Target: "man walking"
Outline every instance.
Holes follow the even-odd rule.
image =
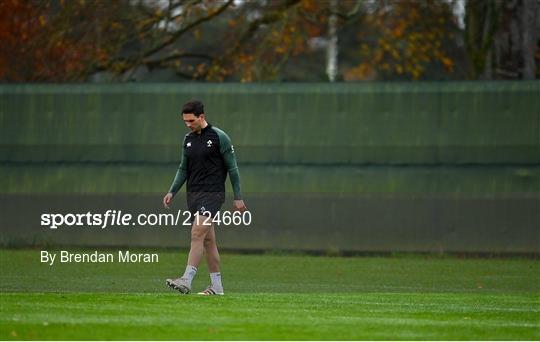
[[[166,285],[184,294],[191,293],[191,284],[204,254],[207,262],[211,280],[211,285],[205,290],[198,293],[204,295],[224,295],[220,271],[220,259],[216,241],[215,229],[211,220],[219,211],[225,199],[225,182],[228,172],[234,193],[233,207],[235,211],[245,211],[246,207],[241,197],[239,173],[233,147],[229,137],[221,130],[213,126],[206,121],[203,102],[197,101],[191,101],[184,104],[182,111],[183,120],[190,131],[184,138],[182,159],[170,189],[163,199],[164,205],[167,209],[177,193],[187,179],[187,202],[192,221],[191,236],[191,244],[186,268],[184,274],[179,278],[166,280]]]

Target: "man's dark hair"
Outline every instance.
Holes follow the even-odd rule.
[[[197,117],[198,117],[202,114],[204,114],[204,105],[201,101],[193,100],[184,104],[182,110],[182,114],[193,114]]]

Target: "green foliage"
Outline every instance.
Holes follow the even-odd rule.
[[[338,79],[346,81],[373,80],[436,80],[486,77],[485,71],[502,73],[513,78],[534,79],[535,43],[532,28],[537,16],[536,1],[467,1],[465,8],[465,30],[458,24],[459,18],[453,13],[458,1],[361,0],[335,1],[335,8],[327,1],[305,0],[243,1],[107,1],[89,0],[83,1],[43,0],[36,4],[30,1],[7,0],[0,3],[0,36],[5,47],[0,52],[0,80],[6,82],[156,81],[177,82],[194,80],[220,82],[326,81],[327,41],[339,40]],[[519,69],[526,59],[530,65],[525,73]],[[494,54],[498,54],[495,65],[490,66]],[[519,42],[529,39],[528,45]]]

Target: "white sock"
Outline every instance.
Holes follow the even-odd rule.
[[[222,290],[223,288],[221,280],[221,276],[220,272],[213,272],[215,273],[210,273],[210,275],[212,286],[213,287],[218,290]]]
[[[191,285],[191,283],[196,274],[197,270],[197,268],[193,266],[189,265],[187,265],[186,269],[182,278],[184,278],[188,280],[190,287]]]

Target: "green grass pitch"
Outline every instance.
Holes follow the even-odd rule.
[[[0,339],[60,339],[64,340],[105,339],[227,339],[323,339],[340,340],[359,339],[496,340],[540,340],[540,262],[529,259],[463,259],[452,257],[403,256],[395,257],[323,257],[284,255],[222,255],[223,277],[226,293],[223,297],[204,297],[193,295],[180,295],[165,288],[164,279],[179,274],[186,260],[184,253],[160,250],[158,264],[57,264],[50,266],[39,263],[39,250],[5,250],[0,250],[1,283]],[[203,289],[209,282],[207,271],[202,267],[194,283],[194,290]]]

